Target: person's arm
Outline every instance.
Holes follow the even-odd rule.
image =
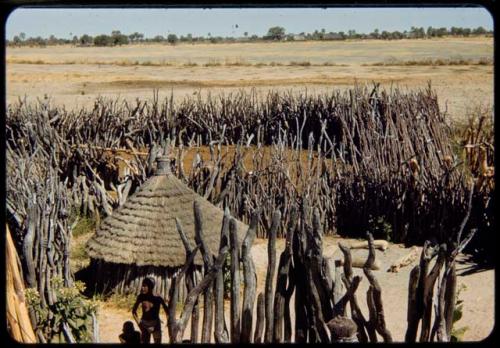
[[[139,319],[137,314],[137,310],[140,303],[141,302],[140,297],[141,296],[138,296],[135,303],[134,304],[132,310],[132,312],[134,319],[139,326]]]

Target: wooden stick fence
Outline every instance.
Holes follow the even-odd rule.
[[[15,153],[25,158],[37,150],[51,155],[61,181],[65,182],[72,206],[78,207],[83,215],[99,213],[108,215],[128,197],[148,177],[159,148],[163,147],[167,136],[176,150],[175,173],[197,192],[216,204],[225,203],[239,219],[248,222],[255,207],[260,206],[263,213],[256,236],[263,237],[271,224],[273,210],[282,209],[284,227],[290,217],[290,206],[297,203],[303,191],[318,202],[325,233],[336,232],[360,237],[368,229],[373,229],[373,220],[377,218],[388,224],[394,241],[422,242],[429,237],[427,225],[435,225],[442,241],[465,209],[468,186],[453,157],[448,129],[439,110],[436,96],[430,88],[421,91],[404,93],[395,88],[389,93],[376,86],[372,89],[357,87],[345,93],[336,92],[318,96],[269,93],[264,99],[257,99],[255,93],[239,93],[220,98],[188,99],[178,105],[167,99],[161,104],[157,99],[152,103],[138,101],[136,105],[114,101],[97,100],[94,109],[71,112],[44,104],[36,105],[21,104],[9,106],[7,122],[7,138],[8,154],[16,161]],[[480,211],[489,208],[487,198],[493,193],[476,191],[474,216],[483,231],[491,225],[492,217],[484,218]],[[207,146],[211,157],[202,159],[199,153],[194,155],[191,169],[185,167],[183,159],[192,146]],[[123,161],[109,156],[121,149],[128,151]],[[115,169],[118,160],[129,174],[118,175]]]
[[[239,258],[239,245],[235,239],[236,225],[227,210],[222,224],[219,256],[211,255],[204,246],[202,213],[195,202],[193,211],[198,221],[195,249],[188,242],[183,243],[186,250],[186,263],[179,274],[174,278],[170,299],[169,335],[172,343],[185,342],[183,334],[197,298],[203,294],[204,309],[214,306],[219,325],[212,326],[208,320],[203,320],[202,329],[205,343],[211,342],[212,334],[217,342],[234,343],[266,342],[270,343],[289,342],[327,343],[334,342],[393,342],[392,334],[386,323],[383,305],[383,291],[372,269],[375,262],[375,246],[372,234],[367,233],[369,253],[362,270],[369,284],[366,297],[368,312],[367,318],[360,309],[356,292],[363,277],[353,275],[350,246],[339,244],[344,255],[343,270],[322,255],[322,244],[323,234],[319,211],[316,207],[311,213],[307,200],[303,200],[300,209],[293,208],[292,219],[286,231],[287,239],[285,247],[281,254],[275,281],[273,275],[277,267],[273,261],[276,247],[273,237],[268,240],[269,259],[264,292],[259,294],[257,302],[257,320],[253,323],[257,277],[249,249],[254,238],[259,212],[255,211],[242,246],[243,255]],[[408,295],[408,326],[405,342],[415,342],[419,324],[421,324],[419,342],[449,341],[452,327],[452,314],[455,303],[456,281],[455,266],[456,258],[475,233],[474,229],[457,243],[450,240],[448,244],[436,245],[426,242],[422,252],[420,264],[411,271]],[[204,258],[213,260],[205,270],[202,281],[192,289],[181,307],[181,319],[176,319],[177,298],[175,294],[198,249],[203,252]],[[221,283],[216,280],[227,254],[231,254],[230,332],[224,330],[225,325],[223,301],[217,301],[217,296],[221,291]],[[276,235],[279,224],[280,215],[277,211],[273,216],[270,236]],[[243,264],[243,301],[240,301],[239,263]],[[291,296],[295,296],[295,315],[290,315]],[[438,294],[433,316],[433,291],[437,288]],[[207,297],[205,291],[213,287],[216,297]],[[430,261],[437,256],[437,260],[429,272]],[[178,228],[182,240],[186,240],[183,230]],[[344,284],[346,290],[338,289],[340,281]],[[265,298],[274,298],[274,304],[266,302]],[[351,316],[347,312],[348,303],[351,309]],[[290,328],[295,325],[295,336]],[[455,245],[454,249],[449,249],[448,245]],[[190,343],[196,339],[191,335]],[[468,220],[465,216],[462,226]],[[273,310],[268,313],[269,305]]]

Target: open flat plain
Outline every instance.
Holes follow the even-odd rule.
[[[129,100],[153,98],[153,90],[158,90],[160,98],[173,94],[177,101],[187,96],[228,93],[243,89],[255,88],[262,96],[269,90],[291,90],[295,93],[320,93],[334,89],[344,89],[352,87],[355,83],[371,85],[376,82],[387,88],[395,85],[403,90],[425,88],[429,81],[438,94],[441,107],[455,120],[463,119],[468,111],[478,105],[493,107],[493,38],[488,38],[434,39],[388,41],[374,40],[309,42],[239,43],[217,44],[140,44],[117,47],[95,47],[51,46],[43,48],[33,47],[7,47],[7,102],[12,103],[25,96],[30,100],[48,97],[56,104],[65,104],[67,109],[92,106],[97,95],[112,98],[120,97]],[[396,65],[406,62],[427,60],[438,62],[434,64]],[[446,64],[446,60],[467,62],[459,65]],[[490,62],[485,64],[477,64],[479,60]]]

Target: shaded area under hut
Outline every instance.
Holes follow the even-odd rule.
[[[220,242],[221,228],[224,212],[193,191],[172,174],[168,156],[158,157],[158,169],[126,202],[103,221],[85,247],[91,259],[90,265],[84,270],[84,276],[92,286],[88,290],[101,293],[139,294],[142,281],[145,277],[152,277],[155,281],[155,292],[164,297],[168,296],[173,277],[185,263],[186,253],[176,225],[177,218],[191,243],[195,246],[195,224],[193,212],[193,203],[197,201],[203,214],[203,224],[204,238],[212,254],[216,255]],[[194,260],[196,279],[201,279],[201,266],[204,262],[198,254]],[[241,235],[240,242],[248,227],[238,220],[238,230]],[[185,285],[179,289],[178,298],[182,299],[187,295]]]

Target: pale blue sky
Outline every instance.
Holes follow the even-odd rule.
[[[346,31],[353,29],[360,33],[368,33],[377,28],[381,31],[407,30],[414,26],[427,28],[428,26],[449,28],[453,26],[474,28],[482,26],[489,30],[493,30],[493,19],[485,8],[415,8],[330,8],[326,9],[314,8],[275,8],[239,9],[235,8],[215,9],[162,9],[156,8],[130,9],[100,9],[78,8],[52,9],[19,8],[9,16],[6,25],[6,35],[8,40],[23,31],[27,36],[41,36],[46,38],[52,35],[62,38],[71,38],[70,34],[80,36],[84,34],[108,34],[113,30],[119,30],[123,33],[130,34],[137,31],[148,37],[173,33],[180,35],[192,34],[196,36],[206,36],[210,32],[212,36],[243,36],[244,32],[261,36],[265,34],[270,27],[277,25],[285,27],[287,33],[312,32],[323,28],[327,31]]]

